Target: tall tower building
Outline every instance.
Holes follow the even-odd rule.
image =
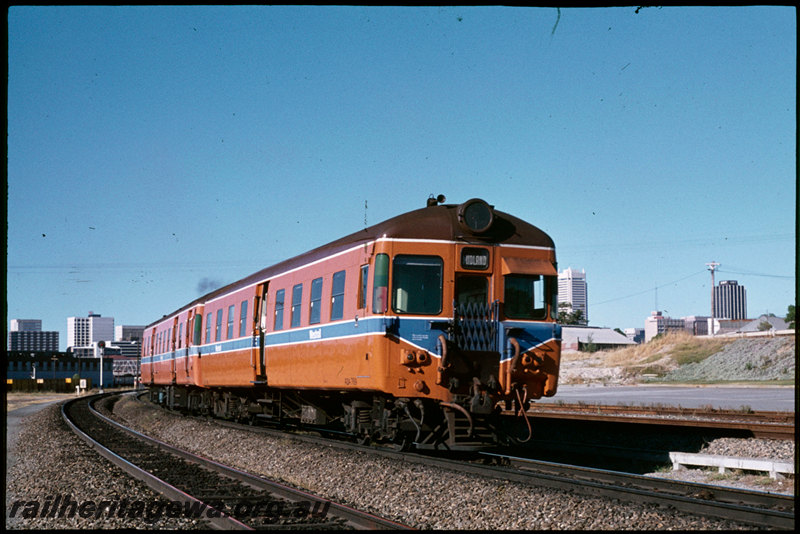
[[[562,302],[568,304],[572,312],[581,310],[583,317],[582,324],[587,325],[589,320],[588,311],[588,292],[586,280],[585,270],[579,272],[570,268],[559,273],[558,278],[558,298],[559,308]]]
[[[93,356],[93,350],[91,346],[93,342],[102,341],[110,341],[114,339],[114,317],[103,317],[90,311],[88,317],[67,317],[67,345],[72,348],[76,356],[80,357]]]
[[[726,281],[720,281],[719,285],[714,288],[714,317],[718,319],[747,319],[746,302],[746,291],[744,286],[740,286],[736,280],[728,280]]]

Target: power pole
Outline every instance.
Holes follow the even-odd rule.
[[[715,270],[720,264],[714,261],[705,264],[708,266],[711,273],[711,319],[710,332],[713,337],[714,333],[715,311]]]

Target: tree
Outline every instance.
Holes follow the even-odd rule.
[[[785,320],[789,325],[787,326],[791,329],[795,329],[795,305],[789,305],[787,310],[787,314]]]
[[[571,312],[559,311],[558,318],[558,323],[566,325],[576,325],[584,323],[583,318],[583,314],[582,310],[576,310]]]

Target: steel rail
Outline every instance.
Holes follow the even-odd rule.
[[[709,410],[675,407],[637,407],[606,405],[564,404],[543,403],[532,405],[527,414],[531,418],[585,420],[685,427],[712,428],[749,431],[756,437],[793,440],[795,435],[794,413],[786,412],[745,412],[733,410]]]
[[[492,453],[480,453],[485,456],[560,486],[565,481],[570,481],[594,493],[613,496],[621,499],[669,505],[679,510],[706,516],[739,521],[757,526],[792,529],[794,525],[794,496],[754,491],[728,487],[672,480],[599,469],[547,462]],[[503,467],[496,468],[503,472]]]
[[[315,508],[326,508],[328,514],[344,519],[349,526],[356,529],[365,529],[376,530],[380,529],[409,530],[411,527],[355,509],[273,481],[265,479],[178,448],[129,428],[98,412],[90,403],[90,409],[95,416],[122,432],[155,446],[168,453],[248,485],[256,489],[266,491],[290,502],[312,502]],[[242,526],[222,524],[217,528],[243,528],[253,530],[249,526],[231,518]],[[175,499],[184,498],[185,493],[178,490],[179,494]]]
[[[67,412],[70,405],[77,402],[88,401],[89,398],[84,397],[77,399],[73,399],[62,404],[61,409],[62,417],[72,431],[100,455],[135,479],[141,481],[153,490],[169,499],[191,503],[198,506],[203,506],[216,512],[213,516],[203,519],[213,528],[221,530],[252,530],[247,525],[207,505],[201,501],[139,467],[118,455],[94,439],[87,433],[80,429]],[[98,398],[105,395],[101,394],[92,396]]]
[[[643,476],[599,469],[525,459],[502,454],[494,454],[494,459],[510,464],[527,465],[527,469],[471,463],[465,461],[375,447],[272,429],[251,426],[215,419],[215,423],[223,426],[278,436],[286,436],[303,441],[350,450],[354,450],[409,462],[438,467],[454,471],[522,483],[528,485],[549,487],[627,501],[671,506],[678,510],[702,516],[734,520],[753,525],[792,529],[794,525],[794,497],[783,495]],[[730,502],[708,502],[709,498],[725,499]],[[492,453],[482,453],[489,459]],[[537,472],[534,465],[541,467]]]

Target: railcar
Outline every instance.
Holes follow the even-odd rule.
[[[562,333],[557,318],[557,272],[554,242],[545,232],[476,198],[459,204],[445,204],[441,195],[422,208],[395,217],[258,272],[201,297],[145,327],[140,379],[149,389],[151,399],[170,408],[239,420],[296,423],[345,432],[362,441],[386,441],[402,448],[476,449],[506,438],[498,422],[500,409],[527,410],[530,401],[557,393]]]

